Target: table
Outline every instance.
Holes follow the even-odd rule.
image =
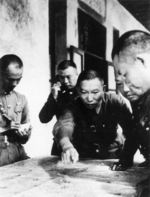
[[[58,157],[54,157],[50,157],[34,158],[8,165],[0,168],[0,197],[66,197],[134,197],[136,192],[135,186],[137,182],[141,181],[142,179],[146,178],[149,170],[145,168],[140,168],[135,166],[128,170],[123,172],[119,172],[111,171],[110,167],[115,160],[82,160],[74,164],[63,164]]]

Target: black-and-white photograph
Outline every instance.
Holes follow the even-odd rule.
[[[150,197],[150,191],[150,0],[0,0],[0,135],[0,197],[105,197]]]

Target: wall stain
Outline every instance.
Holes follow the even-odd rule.
[[[10,20],[16,23],[16,29],[18,30],[23,27],[28,25],[33,19],[30,13],[30,7],[29,0],[0,0],[0,4],[4,6],[7,10],[8,18],[4,18],[6,19],[6,21]]]

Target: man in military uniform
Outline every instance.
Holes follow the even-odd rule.
[[[57,80],[52,87],[51,92],[46,103],[44,105],[39,114],[40,121],[43,123],[48,123],[52,119],[55,114],[58,119],[66,105],[70,102],[76,97],[77,97],[77,93],[76,88],[75,88],[78,75],[77,70],[75,63],[69,60],[64,60],[59,64],[57,69],[58,73],[57,77],[56,78]],[[57,155],[60,153],[59,152],[55,143],[54,141],[51,154],[53,155]]]
[[[59,118],[53,129],[53,133],[57,143],[62,153],[61,158],[64,163],[74,162],[78,161],[78,156],[85,158],[103,159],[118,158],[122,151],[124,143],[124,135],[128,138],[130,134],[131,115],[129,109],[123,99],[117,95],[109,93],[104,92],[104,81],[96,71],[92,70],[84,70],[79,76],[77,83],[77,88],[79,96],[75,101],[68,105]],[[118,124],[122,127],[123,133],[119,133],[117,129]]]
[[[133,113],[134,129],[133,133],[133,137],[127,140],[126,139],[125,148],[121,158],[118,163],[114,164],[112,168],[114,170],[124,170],[131,166],[131,164],[135,153],[138,147],[145,158],[145,160],[142,164],[138,165],[144,167],[149,167],[150,161],[150,34],[142,31],[134,30],[136,31],[131,31],[127,32],[120,37],[113,48],[112,55],[113,62],[114,64],[116,81],[118,85],[123,87],[124,95],[131,103]],[[143,197],[149,195],[149,190],[150,178],[142,182],[138,185],[142,186],[138,195]],[[142,190],[144,185],[147,190]]]
[[[25,144],[28,140],[31,134],[31,128],[29,114],[28,104],[26,99],[25,96],[20,94],[13,90],[18,84],[20,81],[22,77],[23,71],[23,64],[21,60],[18,56],[11,54],[10,55],[6,55],[1,58],[0,61],[0,166],[6,165],[9,164],[22,160],[27,159],[28,157],[25,152],[24,148],[21,144]]]

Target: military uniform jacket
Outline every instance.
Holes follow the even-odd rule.
[[[141,152],[146,159],[149,159],[150,157],[150,91],[149,90],[138,102],[134,102],[132,105],[132,109],[133,113],[132,117],[133,121],[133,133],[132,138],[129,138],[126,142],[124,151],[122,155],[121,162],[128,160],[133,160],[133,157],[137,149],[139,148]]]
[[[124,135],[129,138],[131,131],[131,124],[132,124],[130,111],[123,99],[117,95],[114,94],[104,93],[100,102],[100,110],[95,110],[87,109],[80,99],[81,98],[77,98],[74,102],[67,106],[62,115],[58,120],[54,127],[53,133],[57,142],[64,137],[68,136],[79,153],[80,156],[85,157],[108,158],[108,152],[115,151],[119,146],[122,147],[124,142],[123,137],[117,133],[118,123],[122,127]]]
[[[20,144],[24,144],[28,141],[31,134],[31,127],[28,131],[28,135],[24,136],[20,136],[15,133],[15,130],[11,129],[10,128],[10,122],[3,115],[3,111],[0,111],[0,131],[1,129],[0,138],[0,166],[8,165],[9,164],[22,160],[27,159],[28,157],[25,152],[24,147]],[[5,110],[6,114],[10,117],[11,120],[17,122],[21,124],[25,124],[30,122],[28,104],[26,99],[25,96],[20,94],[15,91],[13,91],[8,94],[4,93],[0,94],[0,101],[1,107],[2,105]]]

